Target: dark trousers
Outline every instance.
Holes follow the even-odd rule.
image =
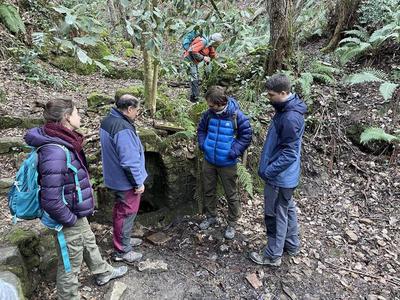
[[[264,189],[264,206],[265,222],[268,239],[267,246],[265,250],[265,256],[273,259],[282,256],[284,249],[294,251],[298,249],[300,245],[298,233],[299,233],[298,226],[296,207],[292,197],[295,188],[284,188],[271,185],[267,183]]]
[[[205,211],[207,216],[216,217],[217,215],[217,204],[216,191],[218,179],[218,175],[220,177],[225,193],[228,204],[228,216],[227,220],[229,225],[234,226],[237,220],[240,218],[241,206],[237,190],[237,165],[226,167],[218,167],[209,163],[204,159],[203,166],[203,183],[205,206]]]
[[[108,194],[112,195],[114,203],[113,212],[113,243],[115,251],[119,253],[127,253],[131,251],[132,247],[130,241],[133,224],[138,212],[141,198],[141,194],[135,194],[133,189],[126,191],[118,191],[109,189],[110,193]]]

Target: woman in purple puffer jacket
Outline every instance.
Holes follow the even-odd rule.
[[[56,242],[58,255],[57,286],[58,299],[80,299],[78,288],[78,277],[83,259],[91,271],[96,277],[97,284],[102,285],[113,279],[124,275],[127,271],[127,267],[114,268],[102,258],[94,236],[86,217],[93,214],[94,205],[92,188],[90,184],[88,171],[85,156],[83,150],[83,136],[75,130],[80,127],[80,116],[71,99],[62,98],[51,101],[45,105],[37,104],[44,109],[44,116],[46,123],[43,127],[30,129],[25,136],[25,140],[28,145],[38,148],[38,165],[41,205],[43,210],[55,221],[63,226],[63,231],[67,245],[69,258],[72,272],[65,271],[58,243]],[[70,151],[71,164],[78,170],[77,174],[81,192],[80,196],[75,184],[74,173],[67,166],[67,157],[63,148],[54,144],[62,145]]]

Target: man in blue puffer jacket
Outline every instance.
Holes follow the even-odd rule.
[[[293,193],[299,182],[300,172],[301,144],[305,126],[304,118],[307,108],[304,102],[295,94],[290,93],[290,82],[286,75],[276,74],[267,81],[266,86],[268,97],[276,112],[270,124],[260,161],[259,176],[265,181],[264,196],[264,211],[268,242],[267,246],[261,255],[256,252],[250,253],[250,259],[258,264],[272,266],[280,266],[282,253],[285,249],[289,255],[297,255],[299,251],[298,223],[295,203],[292,198]]]
[[[225,238],[229,239],[233,239],[235,234],[235,223],[239,219],[241,206],[237,191],[237,158],[242,155],[251,143],[252,131],[249,119],[243,114],[234,98],[226,96],[224,88],[219,86],[212,86],[207,92],[205,96],[209,109],[203,114],[197,130],[199,147],[204,152],[203,177],[206,218],[199,226],[203,231],[211,225],[216,223],[217,212],[216,189],[218,177],[219,176],[223,185],[228,204],[228,225],[225,231]]]

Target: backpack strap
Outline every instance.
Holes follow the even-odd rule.
[[[71,266],[69,258],[68,250],[67,245],[64,234],[62,230],[59,230],[57,233],[57,237],[60,248],[61,256],[63,261],[65,272],[67,273],[71,272]]]

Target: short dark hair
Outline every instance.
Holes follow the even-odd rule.
[[[225,93],[225,89],[224,87],[215,85],[216,86],[211,86],[208,90],[205,95],[206,100],[216,105],[222,106],[220,105],[225,105],[228,101],[227,95]]]
[[[62,98],[57,98],[49,101],[45,104],[39,102],[35,102],[36,106],[44,109],[43,114],[43,116],[46,122],[55,122],[57,123],[62,121],[66,114],[72,114],[73,111],[75,106],[72,100],[72,98],[66,97],[60,97]]]
[[[291,93],[290,92],[291,88],[291,84],[289,79],[286,75],[281,73],[282,74],[276,74],[272,76],[267,80],[265,85],[266,89],[266,90],[270,90],[278,93],[283,92]]]
[[[139,106],[140,102],[140,100],[133,96],[129,94],[125,94],[116,99],[115,103],[117,108],[120,110],[126,110],[131,106],[135,108],[136,108]]]

